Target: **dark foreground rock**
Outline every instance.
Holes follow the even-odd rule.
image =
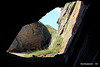
[[[22,28],[12,43],[9,49],[7,50],[10,51],[27,51],[40,49],[45,45],[43,44],[47,44],[45,43],[48,39],[49,37],[50,39],[50,34],[48,30],[42,23],[37,22],[35,23],[29,24],[22,27]]]
[[[6,51],[8,48],[13,39],[18,32],[18,29],[21,29],[16,27],[20,26],[21,28],[22,24],[24,25],[30,22],[26,21],[29,20],[28,18],[30,18],[30,20],[34,17],[34,20],[37,21],[46,13],[55,7],[63,7],[65,3],[70,1],[70,2],[75,0],[47,0],[42,2],[38,2],[41,0],[36,0],[38,1],[36,4],[36,1],[32,2],[31,8],[30,9],[34,8],[34,11],[30,12],[32,10],[28,10],[27,8],[30,8],[28,6],[23,8],[21,7],[22,3],[23,3],[22,1],[21,5],[19,3],[15,4],[17,1],[15,3],[9,2],[1,2],[5,5],[8,5],[3,7],[4,9],[1,8],[1,13],[3,14],[1,18],[3,18],[2,25],[5,25],[5,29],[4,27],[3,29],[1,25],[1,31],[0,35],[2,40],[1,42],[0,49],[0,66],[17,67],[49,67],[100,67],[100,34],[99,29],[100,31],[100,22],[99,15],[100,17],[100,12],[99,8],[100,4],[97,0],[81,0],[85,2],[85,4],[87,4],[90,6],[87,9],[81,24],[80,25],[75,35],[72,39],[69,44],[70,45],[65,51],[64,58],[63,62],[61,59],[62,59],[61,57],[55,59],[47,58],[48,59],[43,58],[42,57],[41,62],[35,62],[34,59],[33,58],[25,58],[20,57],[12,55],[6,52]],[[84,65],[79,64],[81,63],[98,63],[98,65],[97,66],[95,65],[90,66]],[[26,23],[22,22],[22,23],[18,23],[17,21],[24,21],[28,22]],[[60,58],[60,60],[55,62],[55,60],[59,59]],[[7,21],[3,23],[4,20],[8,20]],[[6,22],[10,24],[8,26],[6,23]],[[41,60],[39,59],[35,59],[37,61]],[[21,6],[19,7],[18,7],[16,5],[20,5]],[[22,12],[21,11],[20,13],[21,9],[23,10]],[[27,10],[29,11],[27,13],[26,9]],[[17,16],[14,14],[18,14]],[[22,16],[23,11],[24,13]],[[28,20],[25,20],[23,19],[27,19]],[[14,22],[15,20],[15,23],[11,23]],[[19,12],[17,11],[18,9],[19,11]],[[51,61],[51,62],[49,61],[50,59]],[[13,7],[15,6],[16,6],[17,7]],[[15,8],[16,10],[13,9]],[[13,37],[12,35],[13,32]],[[29,60],[31,59],[31,61]],[[26,3],[25,4],[26,6]],[[12,6],[9,6],[10,5]],[[10,8],[11,7],[13,8]],[[11,9],[13,10],[10,10]],[[5,12],[6,11],[8,12]],[[67,66],[64,66],[65,65]]]

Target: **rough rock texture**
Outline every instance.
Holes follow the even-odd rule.
[[[83,16],[82,21],[80,21],[81,23],[79,26],[78,31],[77,29],[75,36],[71,39],[70,37],[71,41],[68,41],[70,45],[69,47],[66,47],[65,54],[65,60],[66,66],[73,67],[73,66],[76,67],[84,66],[82,67],[87,66],[85,67],[91,66],[95,67],[95,66],[99,67],[100,65],[99,66],[100,58],[99,60],[100,52],[100,45],[99,41],[100,35],[99,36],[100,32],[98,32],[99,28],[99,21],[98,17],[100,14],[98,10],[94,10],[97,9],[98,5],[98,3],[94,1],[95,2],[91,2],[93,3],[87,5],[86,8],[86,12],[85,14],[83,13],[84,18]],[[83,63],[90,63],[86,65],[86,64]],[[83,11],[80,11],[80,12],[81,13]],[[90,64],[93,63],[93,65]],[[94,64],[97,63],[97,65]],[[80,9],[82,10],[84,9]]]
[[[46,45],[46,41],[50,38],[50,34],[48,30],[43,24],[38,22],[37,24],[37,22],[35,23],[29,24],[22,27],[22,28],[12,43],[9,49],[7,50],[10,51],[22,51],[35,50],[43,48],[44,44]]]
[[[72,2],[66,3],[64,7],[62,8],[60,16],[57,22],[59,27],[58,28],[57,33],[55,34],[57,34],[55,38],[51,43],[50,49],[51,48],[53,48],[54,43],[56,39],[60,36],[62,37],[62,40],[60,44],[63,48],[60,53],[64,53],[65,49],[65,47],[67,51],[66,44],[68,48],[69,44],[67,44],[70,38],[70,43],[73,38],[78,28],[81,23],[83,17],[87,6],[84,5],[83,2],[79,1],[75,2]]]
[[[64,44],[65,42],[64,40],[63,42],[63,40],[67,39],[66,40],[67,43],[70,31],[70,28],[68,27],[69,23],[71,28],[72,23],[71,25],[72,21],[72,18],[74,17],[71,16],[74,11],[73,12],[74,8],[75,10],[76,2],[68,2],[70,3],[66,3],[64,7],[62,7],[61,13],[59,18],[57,22],[58,24],[58,28],[55,39],[53,40],[51,44],[50,49],[53,48],[54,43],[59,36],[63,36],[62,37],[62,41],[63,43],[62,45],[60,42],[60,45],[64,46],[65,45],[67,44]]]
[[[90,67],[92,62],[93,65],[91,66],[96,66],[95,63],[97,63],[97,67],[100,60],[98,59],[100,54],[100,48],[98,40],[99,40],[100,35],[98,35],[98,33],[97,29],[99,29],[94,26],[95,24],[98,28],[97,22],[98,24],[98,20],[95,20],[93,18],[94,15],[91,14],[91,7],[95,7],[93,5],[91,6],[90,4],[86,5],[82,2],[81,1],[77,1],[77,2],[66,3],[65,7],[63,8],[62,9],[61,15],[59,19],[58,20],[59,27],[57,32],[58,34],[55,39],[55,41],[57,37],[62,36],[62,42],[59,44],[64,47],[63,48],[59,54],[64,53],[65,60],[66,66],[67,67],[78,67],[82,66],[82,63],[84,67],[85,66],[89,65],[90,63]],[[53,47],[52,45],[54,45],[54,43],[53,41],[51,45]],[[89,15],[88,19],[86,18],[88,14],[88,17]],[[83,63],[87,63],[89,64],[86,65],[86,64]],[[94,22],[96,21],[96,25]],[[97,37],[97,41],[96,39]]]
[[[63,40],[61,44],[62,44],[62,46],[64,46],[64,48],[62,52],[64,52],[65,51],[65,47],[67,47],[66,50],[66,51],[70,44],[67,43],[71,43],[71,42],[74,36],[75,36],[77,30],[77,31],[80,25],[86,11],[86,9],[88,7],[87,5],[84,5],[84,3],[80,1],[77,1],[77,2],[72,2],[73,5],[73,7],[71,7],[70,13],[67,13],[65,16],[62,16],[66,18],[65,20],[66,23],[63,25],[63,29],[61,30],[60,35],[62,35],[63,38]],[[66,15],[68,15],[68,17],[66,17]],[[59,19],[59,20],[62,20],[62,19]],[[59,26],[62,26],[61,24]],[[66,20],[67,19],[67,21]],[[69,39],[71,39],[69,40]],[[73,3],[74,3],[74,4]],[[67,12],[68,12],[68,11]],[[68,14],[69,14],[69,15]],[[67,18],[68,18],[68,19]],[[63,23],[63,22],[62,22]],[[69,41],[69,42],[68,42]]]
[[[89,6],[86,11],[86,13],[85,13],[81,23],[79,26],[78,30],[77,30],[75,35],[72,40],[71,39],[70,45],[66,51],[65,51],[64,55],[58,57],[50,58],[24,58],[13,55],[6,52],[10,44],[15,37],[22,26],[26,24],[31,22],[33,19],[33,21],[37,21],[44,15],[49,11],[54,8],[57,7],[63,7],[66,2],[71,2],[75,0],[48,0],[40,2],[40,0],[34,0],[34,2],[32,2],[32,4],[25,2],[27,3],[23,3],[24,1],[22,3],[17,1],[13,2],[13,3],[9,1],[7,3],[7,1],[3,3],[2,1],[2,5],[3,4],[1,8],[1,16],[2,25],[0,29],[1,32],[0,35],[2,42],[1,40],[0,51],[0,66],[20,67],[55,67],[96,67],[100,67],[100,40],[100,31],[99,33],[100,27],[100,20],[99,15],[100,17],[100,12],[99,7],[100,9],[100,3],[96,0],[81,0],[84,1],[84,4],[88,4]],[[98,63],[98,65],[91,65],[93,66],[87,65],[81,65],[81,63]],[[5,28],[2,28],[3,24]],[[69,39],[68,43],[70,41]],[[10,24],[5,24],[8,23]],[[37,1],[39,2],[36,2]],[[26,5],[27,4],[29,5]]]

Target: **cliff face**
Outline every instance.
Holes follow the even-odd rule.
[[[66,48],[66,51],[69,45],[70,44],[67,44],[70,38],[70,43],[76,33],[77,29],[78,31],[79,26],[81,23],[82,19],[83,19],[86,8],[86,7],[83,3],[83,2],[79,1],[75,2],[72,2],[66,3],[64,7],[62,8],[60,16],[57,22],[59,27],[58,28],[57,32],[55,33],[57,34],[55,39],[51,42],[50,49],[55,47],[56,45],[57,47],[57,43],[55,46],[55,40],[56,42],[57,38],[59,38],[60,35],[61,39],[61,40],[58,45],[59,45],[64,49],[61,49],[60,54],[63,53],[64,53],[65,49]],[[67,48],[65,47],[67,46]]]
[[[22,28],[12,43],[8,50],[9,51],[24,51],[35,50],[43,48],[43,46],[47,45],[47,42],[46,42],[49,38],[49,41],[51,36],[48,30],[42,23],[36,22],[35,23],[29,24],[22,27]]]
[[[100,67],[100,40],[100,31],[99,33],[100,27],[100,18],[99,20],[100,12],[99,8],[100,4],[98,1],[94,0],[80,0],[85,2],[85,4],[89,4],[89,8],[87,5],[86,7],[87,9],[85,14],[81,16],[85,16],[81,19],[82,21],[77,29],[77,23],[76,25],[75,23],[77,30],[75,34],[71,34],[73,35],[69,38],[67,45],[65,49],[66,49],[63,56],[62,54],[62,57],[58,55],[58,57],[56,56],[52,58],[26,58],[28,59],[20,57],[7,53],[6,51],[8,48],[10,44],[14,38],[17,34],[21,27],[26,24],[31,22],[27,22],[33,20],[34,22],[37,21],[44,15],[49,11],[55,7],[61,7],[67,2],[72,1],[74,0],[48,0],[40,2],[37,0],[38,2],[35,1],[30,4],[26,5],[27,3],[28,2],[24,3],[25,5],[23,6],[23,1],[22,3],[20,2],[15,3],[9,2],[1,2],[5,5],[8,5],[1,8],[2,11],[1,12],[2,14],[1,15],[3,19],[0,20],[3,20],[2,25],[4,25],[5,28],[4,29],[1,25],[1,31],[0,35],[2,40],[1,42],[0,49],[0,65],[2,66],[19,67],[42,67],[40,66],[47,67],[86,67],[90,66],[91,67],[90,65],[82,65],[85,63],[91,63],[95,64],[96,62],[96,65],[92,65],[93,67],[98,66],[96,67]],[[80,9],[79,16],[81,15],[80,13],[85,11],[82,9]],[[36,4],[40,5],[36,7]],[[5,24],[8,23],[9,21],[9,24]],[[33,7],[34,9],[34,10],[32,9]],[[62,36],[58,37],[61,38],[61,37]],[[41,5],[41,9],[40,7]],[[17,6],[18,5],[20,6]],[[8,39],[5,39],[6,38]],[[63,57],[65,58],[62,58]]]
[[[91,4],[87,5],[84,5],[84,3],[80,1],[75,2],[67,3],[66,4],[62,10],[60,18],[59,18],[57,23],[59,24],[59,28],[57,32],[58,34],[55,39],[55,41],[50,45],[54,45],[54,43],[59,36],[63,37],[62,38],[61,42],[59,44],[63,49],[60,50],[59,54],[65,53],[64,54],[66,66],[73,67],[73,66],[78,67],[82,66],[82,63],[84,66],[84,63],[90,63],[99,62],[98,58],[100,51],[99,46],[100,48],[98,41],[97,43],[98,39],[98,36],[99,38],[98,32],[96,27],[97,26],[98,28],[97,22],[98,24],[98,20],[94,19],[93,15],[96,17],[97,16],[93,14],[92,16],[91,8],[95,7],[97,6],[89,5]],[[50,47],[55,47],[53,46],[52,46]],[[88,9],[89,7],[90,9]],[[94,26],[95,24],[96,26]],[[90,17],[87,17],[88,16]]]
[[[100,51],[100,47],[99,43],[100,44],[98,40],[99,40],[100,35],[97,34],[100,34],[100,32],[98,32],[98,28],[99,24],[98,26],[99,21],[98,17],[99,13],[98,11],[92,9],[95,9],[99,6],[97,6],[98,4],[94,2],[88,5],[86,5],[85,10],[87,12],[82,14],[83,18],[82,18],[79,19],[83,21],[78,21],[82,23],[80,24],[78,29],[77,30],[75,36],[74,34],[74,38],[73,35],[68,42],[68,44],[66,44],[71,46],[67,47],[69,46],[66,46],[65,54],[66,66],[73,67],[73,66],[78,67],[86,65],[86,64],[83,63],[89,63],[88,66],[91,62],[94,66],[96,66],[95,64],[96,62],[98,66],[98,64],[100,60],[99,61]],[[81,9],[79,13],[79,17],[81,17],[80,14],[80,13],[84,12],[83,8],[81,6]],[[83,6],[85,5],[80,5]]]

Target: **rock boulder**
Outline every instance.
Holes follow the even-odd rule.
[[[10,51],[20,51],[33,50],[41,49],[42,48],[45,43],[46,45],[45,41],[46,42],[50,36],[50,34],[47,28],[41,23],[31,23],[33,24],[29,24],[22,27],[22,28],[12,43],[9,49],[7,50]]]

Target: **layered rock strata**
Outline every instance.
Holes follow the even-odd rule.
[[[86,7],[83,2],[79,1],[76,2],[72,2],[66,3],[64,7],[62,8],[60,16],[57,22],[59,27],[58,28],[57,32],[55,33],[57,34],[55,38],[51,43],[50,47],[48,48],[52,49],[54,47],[54,43],[59,36],[63,37],[62,38],[61,42],[59,43],[63,49],[61,49],[60,54],[63,53],[64,53],[66,47],[66,51],[69,46],[68,42],[69,41],[70,41],[69,44],[70,43],[76,33],[76,32],[78,29],[84,16],[85,10],[86,12]]]

